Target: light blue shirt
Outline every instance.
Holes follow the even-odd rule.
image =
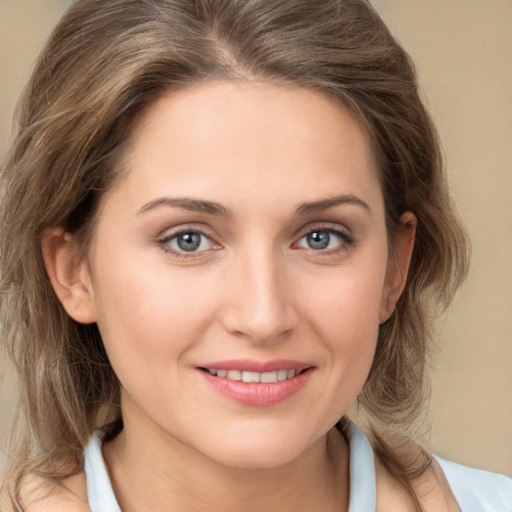
[[[512,479],[502,475],[470,468],[437,458],[462,512],[512,512]],[[350,495],[349,512],[376,512],[376,481],[373,451],[367,438],[355,425],[351,424],[348,431],[350,454]],[[101,451],[103,433],[99,431],[94,434],[85,450],[85,470],[89,505],[92,512],[121,512],[113,491]]]

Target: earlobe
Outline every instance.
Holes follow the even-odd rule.
[[[60,228],[53,228],[46,231],[42,238],[42,252],[45,265],[53,288],[59,300],[69,315],[78,322],[86,324],[95,322],[96,318],[93,289],[87,264],[81,260],[79,250],[73,236]]]
[[[387,321],[395,310],[396,304],[402,293],[406,283],[409,267],[414,246],[414,240],[417,223],[416,217],[413,213],[408,211],[401,216],[400,223],[400,227],[394,239],[394,248],[388,264],[382,298],[379,319],[379,323],[383,323]]]

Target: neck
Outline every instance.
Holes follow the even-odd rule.
[[[217,511],[227,512],[243,510],[320,511],[348,510],[349,493],[348,446],[339,431],[335,428],[314,443],[297,458],[283,465],[269,468],[244,468],[230,467],[209,458],[154,427],[152,432],[145,431],[143,435],[125,419],[125,428],[115,439],[105,444],[103,451],[116,497],[122,510],[126,512],[135,512],[143,510],[176,511]]]

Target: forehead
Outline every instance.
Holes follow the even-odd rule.
[[[289,200],[311,201],[337,193],[380,194],[376,163],[369,139],[358,121],[344,108],[326,95],[302,87],[250,82],[212,82],[166,93],[148,108],[137,121],[127,146],[122,165],[125,178],[120,182],[131,187],[140,200],[149,200],[157,194],[202,196],[221,201],[238,196],[247,198],[264,192],[268,199]]]

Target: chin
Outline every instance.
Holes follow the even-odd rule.
[[[287,465],[308,451],[315,440],[307,439],[301,435],[299,439],[296,435],[300,429],[296,427],[294,433],[286,432],[277,433],[275,429],[267,434],[262,432],[245,435],[241,434],[218,440],[210,449],[204,450],[210,452],[210,458],[214,459],[226,466],[247,469],[266,469],[275,468]],[[223,447],[219,451],[218,447]]]
[[[270,469],[284,466],[294,461],[301,455],[303,451],[298,449],[283,449],[283,447],[276,448],[274,447],[265,446],[257,448],[251,448],[230,449],[221,454],[219,462],[228,467],[252,470],[262,469]]]

